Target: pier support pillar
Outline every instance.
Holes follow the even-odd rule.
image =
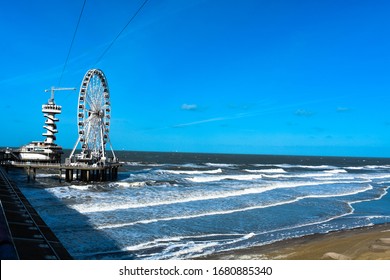
[[[30,182],[30,166],[28,166],[27,171],[27,182]]]
[[[114,166],[112,173],[112,180],[116,180],[117,174],[117,170]]]
[[[101,170],[99,170],[97,171],[99,175],[99,177],[98,175],[99,181],[104,181],[104,174],[105,170],[103,169]]]
[[[107,180],[107,169],[103,169],[102,172],[102,180],[105,181]]]
[[[90,180],[90,170],[86,170],[86,178],[85,178],[88,183]]]
[[[31,181],[31,177],[34,182],[36,178],[36,168],[31,168],[33,167],[29,166],[27,168],[27,182],[30,182]]]
[[[81,181],[85,181],[85,170],[80,170],[80,177]]]
[[[71,182],[73,179],[73,169],[66,169],[66,180],[67,182]]]

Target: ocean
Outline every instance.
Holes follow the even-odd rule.
[[[35,182],[28,183],[22,170],[10,170],[11,177],[48,225],[75,259],[136,259],[140,260],[155,259],[190,259],[224,251],[272,243],[276,241],[320,233],[368,226],[390,222],[390,159],[370,158],[315,157],[171,153],[133,152],[118,152],[117,156],[125,163],[120,170],[118,181],[101,183],[59,182],[57,172],[46,171],[38,174]]]

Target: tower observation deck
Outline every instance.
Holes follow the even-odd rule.
[[[45,92],[51,91],[51,96],[47,104],[43,104],[42,107],[42,114],[43,112],[45,119],[46,117],[45,125],[42,127],[47,131],[41,135],[47,137],[45,138],[44,143],[49,145],[53,144],[56,139],[56,138],[55,134],[58,133],[57,127],[56,123],[60,120],[54,116],[59,113],[60,115],[62,107],[58,105],[55,104],[54,99],[54,91],[63,90],[77,90],[74,88],[55,88],[53,87],[49,90],[45,90]]]
[[[54,116],[59,113],[60,115],[62,107],[58,105],[55,104],[53,99],[53,101],[46,104],[42,105],[42,114],[43,112],[45,119],[46,117],[45,125],[42,127],[47,131],[41,135],[43,135],[47,138],[43,141],[47,144],[53,144],[56,139],[56,138],[55,134],[58,133],[56,122],[60,120]]]

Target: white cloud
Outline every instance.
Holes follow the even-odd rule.
[[[185,127],[195,125],[206,123],[212,122],[221,121],[228,119],[229,118],[225,118],[222,117],[218,118],[214,118],[202,120],[188,123],[185,123],[172,126],[176,128],[179,127]]]
[[[297,116],[300,116],[309,117],[313,115],[314,113],[310,111],[308,111],[304,109],[299,109],[297,110],[293,113]]]
[[[182,104],[181,109],[184,110],[192,111],[193,110],[197,110],[198,108],[199,107],[195,104]]]
[[[337,107],[336,110],[338,112],[345,112],[350,111],[350,108],[344,107]]]

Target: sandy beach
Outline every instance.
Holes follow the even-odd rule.
[[[285,260],[329,260],[333,259],[340,260],[390,260],[390,224],[383,224],[370,227],[319,234],[277,242],[272,244],[244,249],[236,250],[207,256],[206,259],[225,260],[246,260],[269,259],[274,260],[278,259]]]

